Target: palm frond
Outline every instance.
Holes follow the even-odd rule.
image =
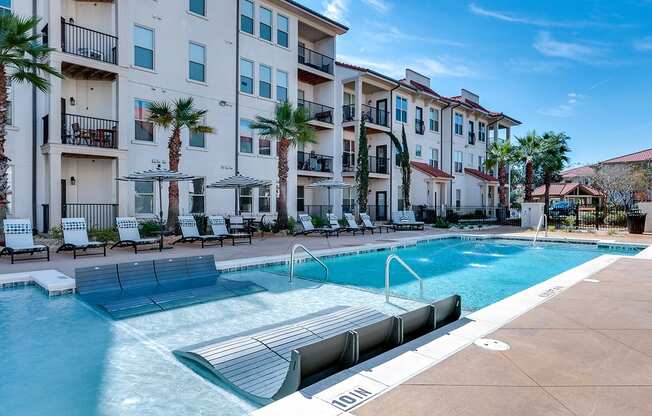
[[[153,102],[148,106],[149,113],[148,120],[155,124],[164,128],[169,128],[172,124],[174,119],[173,110],[167,102]]]

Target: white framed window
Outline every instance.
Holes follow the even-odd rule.
[[[192,13],[202,16],[206,16],[206,0],[189,0],[188,10]]]
[[[252,1],[248,0],[240,0],[240,14],[241,12],[240,21],[240,30],[253,35],[254,33],[254,5]]]
[[[485,170],[485,161],[483,156],[478,156],[478,170],[482,172],[486,171]]]
[[[400,122],[406,123],[407,121],[407,116],[408,104],[407,99],[397,96],[396,99],[396,120]]]
[[[262,213],[267,213],[271,212],[271,186],[267,186],[259,188],[258,211]]]
[[[415,148],[415,156],[417,157],[421,157],[422,155],[422,146],[418,144],[417,144]]]
[[[473,168],[474,167],[473,164],[475,159],[474,158],[474,154],[472,153],[467,153],[466,161],[467,165],[467,167]]]
[[[429,108],[429,130],[435,132],[439,131],[439,110],[435,108]]]
[[[483,122],[478,122],[478,140],[482,142],[485,142],[486,140],[486,124]]]
[[[203,214],[205,211],[205,178],[194,178],[190,184],[189,195],[189,212],[193,214]]]
[[[430,154],[429,165],[432,167],[437,168],[439,167],[438,162],[439,157],[439,153],[438,149],[434,148],[430,148]]]
[[[344,168],[348,171],[353,171],[356,164],[355,155],[355,147],[356,143],[355,140],[345,139],[343,141],[343,164]]]
[[[205,148],[206,146],[206,141],[205,139],[206,133],[197,131],[190,131],[189,136],[189,145],[190,147],[201,148]],[[201,124],[206,125],[206,121],[207,120],[203,119]]]
[[[138,25],[134,25],[134,66],[152,70],[154,69],[154,55],[155,47],[154,38],[155,40],[154,30]]]
[[[259,7],[259,37],[267,41],[272,41],[272,11],[264,7]]]
[[[135,98],[134,105],[135,135],[135,140],[149,142],[154,142],[154,123],[149,120],[150,113],[149,109],[152,102]]]
[[[135,182],[135,213],[140,215],[153,214],[154,212],[154,182]]]
[[[455,204],[456,208],[460,208],[461,206],[461,189],[456,189],[455,192]]]
[[[259,65],[259,96],[266,98],[271,98],[272,92],[272,70],[269,66],[263,65]]]
[[[204,46],[190,41],[189,46],[189,79],[201,82],[205,82],[206,66],[206,50]]]
[[[239,207],[241,212],[249,213],[253,212],[253,194],[251,188],[244,188],[240,190],[239,201]]]
[[[305,190],[304,186],[298,184],[297,189],[297,212],[301,213],[304,212],[305,208]]]
[[[281,102],[288,100],[288,73],[284,71],[277,70],[276,81],[277,85],[276,92],[276,99]]]
[[[464,120],[462,114],[456,112],[454,116],[454,131],[456,135],[462,135],[463,133],[463,124]]]
[[[258,153],[261,155],[271,156],[271,140],[268,138],[263,137],[259,137],[258,144]]]
[[[6,214],[13,214],[14,204],[14,185],[13,181],[14,175],[13,176],[14,168],[11,164],[8,167],[6,179],[7,181],[6,204],[7,202],[6,209]]]
[[[240,58],[240,90],[245,93],[252,94],[254,93],[254,62]]]
[[[281,46],[288,47],[289,43],[289,19],[283,15],[277,14],[277,43]]]
[[[471,144],[475,144],[475,123],[471,120],[469,120],[468,123],[468,143]]]
[[[454,171],[457,173],[462,173],[463,171],[463,152],[461,151],[455,151],[454,154]]]
[[[251,128],[251,120],[241,119],[240,122],[240,140],[239,149],[240,153],[253,154],[253,131]]]

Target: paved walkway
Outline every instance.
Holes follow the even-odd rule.
[[[582,282],[522,316],[489,336],[507,343],[512,348],[503,352],[491,351],[472,345],[353,412],[357,416],[385,415],[400,416],[425,415],[460,416],[464,415],[503,416],[541,415],[580,416],[649,416],[652,412],[652,260],[621,259],[592,277],[600,282]]]

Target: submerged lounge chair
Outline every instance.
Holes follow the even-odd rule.
[[[40,245],[34,244],[32,227],[30,219],[7,219],[3,221],[4,227],[4,232],[5,246],[0,252],[0,257],[3,255],[9,255],[11,260],[12,265],[16,261],[38,259],[45,259],[50,260],[50,256],[49,247],[45,245]],[[30,257],[26,258],[15,259],[16,254],[30,254]],[[47,257],[33,257],[33,253],[45,252]]]
[[[120,240],[111,246],[111,249],[118,247],[132,247],[137,255],[139,246],[158,244],[160,239],[156,238],[141,238],[139,231],[139,224],[135,217],[116,217],[116,223],[120,239]]]
[[[390,229],[391,230],[396,231],[395,226],[391,225],[382,224],[376,225],[372,222],[370,216],[366,213],[360,213],[360,217],[363,223],[362,228],[369,231],[373,234],[376,229],[382,234],[382,230],[385,229],[388,233]]]
[[[248,241],[250,245],[252,242],[252,234],[249,232],[245,232],[243,227],[241,231],[237,231],[235,232],[227,230],[226,225],[225,219],[221,216],[209,216],[208,221],[212,231],[214,237],[221,238],[221,241],[225,239],[231,239],[233,245],[235,245],[237,239]]]
[[[414,211],[410,210],[406,210],[402,211],[398,211],[393,213],[392,218],[392,224],[397,228],[406,228],[410,230],[423,230],[425,223],[420,221],[416,221]]]
[[[86,222],[84,218],[62,218],[62,228],[64,240],[64,244],[59,247],[56,252],[69,251],[73,251],[73,257],[75,260],[78,256],[95,255],[103,254],[106,258],[106,249],[107,243],[98,241],[89,241]],[[86,252],[90,249],[97,249],[99,248],[104,250],[101,252]],[[82,251],[84,254],[78,254],[77,251]]]
[[[174,245],[180,242],[183,243],[193,243],[198,241],[201,242],[201,247],[204,248],[207,242],[218,241],[222,247],[225,236],[219,236],[211,234],[204,235],[200,235],[194,216],[179,216],[178,219],[182,234],[182,237],[172,243]]]
[[[298,232],[295,232],[294,235],[309,235],[317,233],[323,235],[327,237],[332,234],[335,233],[332,228],[316,228],[312,222],[310,215],[306,214],[299,214],[298,217],[303,230]]]

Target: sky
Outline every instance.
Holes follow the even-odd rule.
[[[337,60],[369,67],[390,76],[402,78],[406,67],[431,77],[431,87],[444,96],[458,95],[461,87],[479,94],[481,104],[494,111],[501,111],[521,121],[523,125],[513,130],[512,136],[521,136],[532,130],[541,133],[551,130],[568,134],[571,138],[571,165],[590,163],[652,147],[652,0],[548,0],[544,1],[464,0],[299,0],[304,4],[348,26],[351,30],[338,40]]]

